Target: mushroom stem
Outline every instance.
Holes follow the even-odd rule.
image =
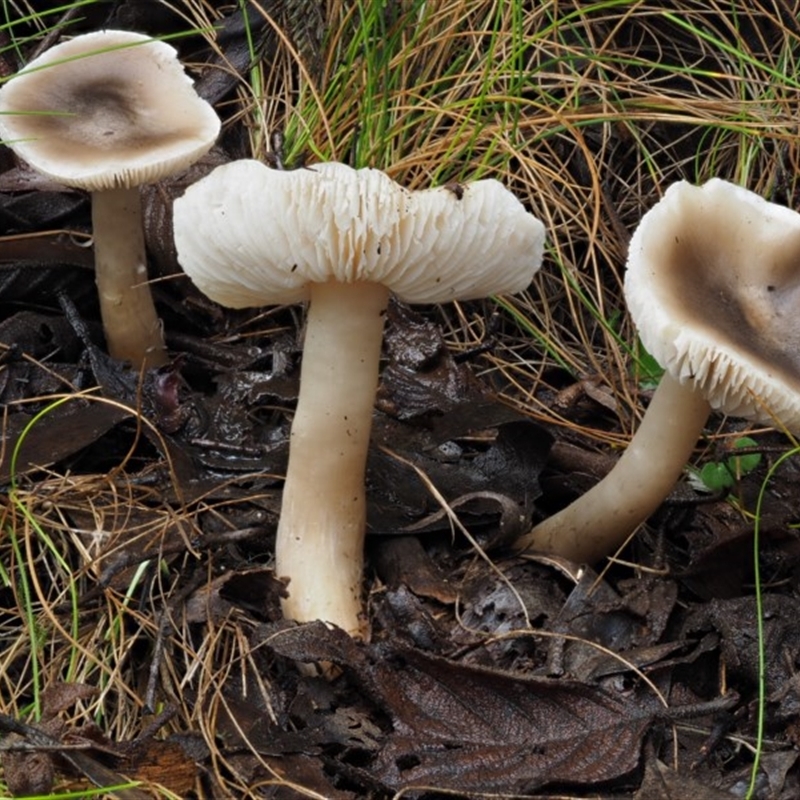
[[[157,315],[148,282],[141,199],[138,187],[95,191],[92,195],[92,210],[96,279],[99,294],[101,314],[109,353],[116,358],[129,361],[137,368],[159,366],[167,362],[161,322]]]
[[[354,636],[366,635],[361,599],[364,536],[366,523],[365,470],[379,370],[383,325],[390,291],[377,283],[340,283],[332,282],[311,284],[298,401],[290,436],[290,452],[276,544],[276,569],[279,576],[289,578],[288,597],[282,602],[285,617],[305,622],[320,619],[335,624]]]
[[[665,372],[656,390],[641,425],[623,454],[610,473],[595,486],[564,509],[538,525],[518,541],[521,548],[556,554],[577,562],[593,562],[616,551],[636,528],[654,512],[673,488],[691,454],[710,412],[710,406],[700,391],[691,386],[683,385]]]

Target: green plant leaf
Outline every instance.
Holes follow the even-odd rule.
[[[733,474],[725,462],[707,462],[700,470],[699,476],[705,486],[710,490],[715,492],[732,487],[735,481]]]
[[[708,489],[715,491],[731,488],[737,481],[757,468],[761,461],[761,453],[747,453],[740,456],[733,454],[723,461],[706,463],[699,472],[699,477]],[[734,442],[732,450],[757,447],[757,442],[749,437],[741,437]]]
[[[731,473],[738,478],[748,474],[758,467],[762,457],[760,453],[750,453],[740,456],[732,455],[727,460],[727,466]],[[734,441],[733,450],[757,447],[757,442],[749,437],[742,437]]]

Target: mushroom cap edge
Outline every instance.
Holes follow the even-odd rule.
[[[631,239],[624,288],[627,305],[644,347],[678,381],[699,388],[716,411],[800,432],[800,308],[795,301],[800,300],[800,214],[768,201],[744,188],[715,177],[699,187],[682,180],[668,187],[662,199],[645,214]],[[676,282],[677,277],[687,280],[683,287]]]
[[[172,45],[146,35],[127,31],[105,30],[80,35],[54,46],[35,58],[0,88],[0,137],[36,170],[66,185],[93,191],[151,182],[186,168],[209,150],[219,136],[220,120],[211,105],[197,95]],[[74,119],[79,124],[71,129],[66,124]],[[154,86],[161,94],[152,96]]]
[[[345,282],[370,281],[382,283],[406,303],[429,303],[523,291],[541,265],[545,239],[545,228],[501,182],[491,179],[467,183],[457,195],[446,187],[409,191],[375,168],[355,169],[333,161],[289,171],[275,170],[255,160],[242,160],[221,166],[189,188],[174,204],[174,230],[179,262],[198,288],[211,299],[230,307],[249,307],[300,302],[308,298],[308,283],[338,280]]]

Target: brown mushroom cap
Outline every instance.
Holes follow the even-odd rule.
[[[800,430],[800,214],[765,200],[746,189],[715,178],[699,188],[683,181],[669,187],[662,200],[644,216],[631,241],[624,288],[627,304],[645,347],[678,381],[698,387],[715,410],[772,425],[781,424],[792,430]]]
[[[195,93],[192,82],[177,59],[175,49],[165,43],[137,33],[110,30],[83,35],[53,47],[34,60],[0,89],[0,134],[24,160],[40,172],[64,184],[92,191],[148,183],[184,168],[210,149],[219,134],[220,122],[212,107]]]

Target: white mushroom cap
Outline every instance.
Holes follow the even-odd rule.
[[[183,169],[209,150],[219,134],[220,122],[212,107],[198,96],[171,46],[142,34],[110,30],[83,35],[53,47],[34,60],[0,89],[0,134],[24,160],[40,172],[64,184],[89,190],[128,187],[150,182]]]
[[[544,226],[496,179],[464,184],[461,196],[444,187],[419,191],[405,190],[378,169],[354,169],[332,161],[293,171],[274,170],[257,161],[245,160],[223,165],[187,190],[174,204],[175,241],[181,265],[202,292],[220,304],[236,308],[306,301],[309,283],[367,281],[381,283],[407,303],[428,303],[485,297],[491,294],[525,290],[541,262],[545,238]]]
[[[625,284],[626,301],[645,348],[681,383],[693,385],[702,391],[712,407],[730,415],[746,417],[773,426],[778,420],[789,429],[800,431],[800,214],[765,200],[750,191],[715,178],[699,188],[683,181],[669,187],[661,201],[643,217],[631,241]]]

